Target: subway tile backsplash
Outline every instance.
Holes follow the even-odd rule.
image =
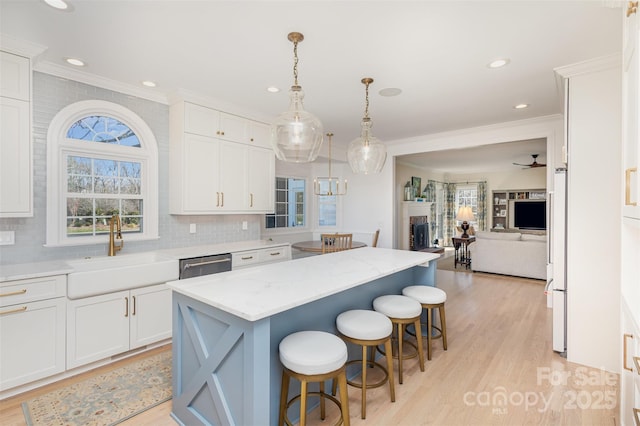
[[[30,218],[0,218],[0,231],[15,231],[15,245],[0,246],[0,265],[77,258],[88,256],[106,255],[108,239],[105,235],[105,244],[71,247],[44,247],[46,227],[46,138],[49,125],[54,116],[64,107],[77,101],[97,99],[117,103],[135,112],[148,124],[157,140],[159,160],[159,231],[160,239],[141,242],[125,242],[124,253],[228,242],[255,240],[260,238],[263,215],[218,215],[196,216],[173,216],[169,214],[168,174],[169,154],[169,106],[162,104],[38,72],[33,72],[33,135],[34,216]],[[194,235],[188,231],[192,223],[196,224],[197,231]],[[248,222],[248,230],[242,231],[242,221]]]

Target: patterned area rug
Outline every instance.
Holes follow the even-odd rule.
[[[444,258],[440,258],[437,262],[437,269],[451,271],[468,273],[473,271],[470,269],[466,269],[464,265],[457,265],[457,268],[454,268],[454,255],[449,256]]]
[[[22,406],[26,421],[29,426],[46,425],[115,425],[172,398],[171,351],[165,351],[159,354],[137,361],[131,364],[24,402]]]

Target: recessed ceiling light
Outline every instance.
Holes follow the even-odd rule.
[[[280,91],[281,90],[277,87],[273,86],[268,86],[266,90],[271,93],[276,93]]]
[[[515,105],[514,108],[515,109],[524,109],[529,107],[531,105],[527,104],[522,103],[522,104]]]
[[[65,61],[70,64],[75,66],[82,67],[86,65],[82,60],[75,58],[65,58]]]
[[[507,58],[501,58],[493,61],[488,64],[487,66],[492,69],[499,68],[503,67],[509,64],[510,60]]]
[[[147,87],[156,87],[156,83],[152,81],[146,80],[141,82],[142,84],[143,85]]]
[[[391,97],[396,96],[402,93],[402,90],[398,88],[385,88],[378,91],[379,95],[387,97]]]
[[[60,10],[64,10],[68,8],[69,7],[67,3],[63,0],[44,0],[46,4],[47,4],[52,7]]]

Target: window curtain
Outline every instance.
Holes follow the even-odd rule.
[[[430,237],[432,241],[436,238],[437,232],[437,220],[436,216],[437,212],[436,197],[436,184],[435,180],[428,180],[426,185],[424,189],[425,201],[427,202],[431,202],[429,217],[429,227]]]
[[[457,185],[454,183],[444,183],[444,197],[445,197],[443,233],[444,240],[443,245],[448,246],[452,245],[451,237],[455,236],[456,231],[455,222],[456,213],[455,209],[456,195],[456,189]]]
[[[486,182],[479,182],[477,185],[477,221],[479,230],[484,231],[486,230],[487,218],[487,187]]]

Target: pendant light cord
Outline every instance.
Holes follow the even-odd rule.
[[[298,67],[297,69],[298,61],[298,55],[297,53],[298,41],[293,41],[294,47],[294,64],[293,68],[294,82],[294,86],[299,86],[298,81]]]

